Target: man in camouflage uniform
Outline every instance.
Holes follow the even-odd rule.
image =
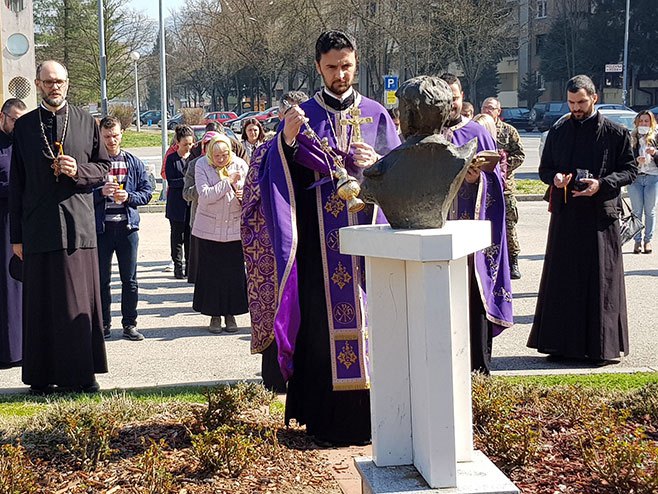
[[[524,163],[525,155],[518,131],[512,126],[502,121],[500,117],[502,108],[499,100],[493,96],[485,99],[482,105],[481,112],[489,115],[495,119],[497,131],[497,147],[507,153],[507,169],[505,177],[504,195],[506,207],[506,216],[507,238],[509,255],[510,275],[512,279],[519,279],[521,275],[518,264],[518,257],[520,249],[516,231],[516,225],[518,218],[517,202],[515,197],[516,187],[513,172]]]

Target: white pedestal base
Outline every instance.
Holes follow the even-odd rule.
[[[472,461],[457,464],[457,478],[456,487],[432,489],[413,466],[377,467],[371,458],[365,457],[354,458],[355,464],[362,478],[362,494],[377,494],[381,493],[392,494],[501,494],[520,494],[518,488],[483,454],[479,451],[473,451]]]
[[[479,472],[481,460],[471,466],[473,455],[468,304],[468,280],[467,255],[491,245],[491,225],[484,221],[450,221],[441,229],[419,230],[394,230],[388,225],[346,227],[340,230],[341,253],[366,256],[367,309],[369,332],[373,468],[409,465],[433,488],[458,488],[461,473],[477,467]],[[499,491],[446,490],[452,492],[494,493]],[[481,478],[487,485],[490,480]]]

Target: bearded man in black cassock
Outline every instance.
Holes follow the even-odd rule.
[[[38,66],[35,83],[42,97],[41,105],[16,122],[10,181],[10,234],[14,252],[24,260],[23,283],[23,382],[30,385],[33,393],[47,393],[53,391],[55,386],[61,391],[98,391],[95,373],[108,372],[102,328],[99,276],[92,188],[102,183],[110,168],[109,157],[101,141],[98,127],[90,114],[67,104],[66,97],[69,83],[67,69],[56,61],[47,61]]]
[[[605,364],[629,351],[626,298],[618,216],[620,188],[632,182],[637,174],[627,129],[611,122],[593,108],[598,98],[590,77],[579,75],[567,82],[567,98],[571,112],[569,117],[558,122],[549,132],[539,168],[540,179],[550,185],[550,220],[546,253],[533,326],[527,345],[553,357],[585,359],[596,364]]]

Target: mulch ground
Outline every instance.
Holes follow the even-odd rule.
[[[93,470],[79,467],[67,454],[41,455],[35,451],[30,451],[34,469],[38,475],[39,492],[59,494],[95,493],[112,494],[125,493],[182,494],[229,493],[234,494],[281,493],[340,494],[341,490],[331,471],[331,467],[327,459],[313,442],[307,438],[302,428],[285,428],[282,423],[276,426],[279,447],[254,461],[234,479],[225,473],[212,473],[204,471],[193,453],[190,435],[185,424],[174,418],[160,418],[131,424],[123,427],[110,445],[115,451],[108,460],[102,462]],[[149,462],[146,458],[146,451],[152,440],[158,443],[162,438],[166,445],[158,450],[159,459]],[[163,478],[162,472],[166,472],[170,482],[167,488],[157,481]],[[155,470],[161,473],[154,475]]]
[[[177,494],[208,493],[250,494],[255,493],[351,494],[360,492],[358,480],[353,479],[352,457],[364,451],[349,448],[329,450],[318,448],[299,426],[285,427],[281,417],[270,415],[266,407],[251,410],[241,417],[241,423],[274,431],[276,437],[275,448],[270,444],[258,449],[257,454],[239,474],[232,476],[226,471],[208,471],[194,452],[190,429],[196,429],[191,414],[173,410],[144,420],[123,425],[111,442],[112,454],[94,468],[84,467],[60,448],[40,448],[34,445],[25,444],[32,465],[28,468],[37,473],[38,492],[62,494],[95,493],[111,494],[122,493]],[[568,404],[553,415],[537,403],[522,405],[509,419],[529,421],[537,432],[538,441],[528,461],[512,463],[504,455],[509,449],[523,443],[523,436],[506,430],[500,433],[507,434],[498,445],[501,456],[497,457],[476,425],[475,446],[486,453],[511,479],[524,494],[657,494],[658,490],[644,485],[623,490],[606,482],[605,475],[594,472],[584,457],[584,442],[594,440],[589,431],[598,427],[599,416],[588,412],[596,407],[584,405],[576,414]],[[647,416],[643,418],[629,418],[617,429],[610,431],[610,437],[631,437],[639,427],[644,431],[643,443],[654,447],[655,456],[643,465],[650,465],[658,483],[658,431],[654,417]],[[627,451],[609,449],[605,454],[617,454],[622,462]],[[25,490],[11,490],[12,494],[30,492]],[[4,467],[0,460],[0,479]],[[583,417],[590,421],[586,427]],[[155,450],[153,444],[161,444]]]

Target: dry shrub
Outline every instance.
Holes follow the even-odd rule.
[[[639,427],[629,431],[623,430],[621,424],[610,423],[599,430],[597,434],[583,444],[583,457],[588,468],[620,494],[655,494],[658,490],[658,446],[654,442],[648,441],[644,429]],[[619,422],[626,421],[620,417]]]
[[[195,125],[199,124],[203,121],[204,111],[202,108],[182,108],[179,112],[183,115],[182,122],[187,125]]]
[[[478,438],[484,453],[497,459],[498,466],[508,473],[529,464],[537,455],[540,447],[541,435],[541,424],[532,417],[524,416],[521,412],[526,401],[532,402],[534,395],[521,387],[511,384],[504,380],[490,377],[479,374],[474,374],[472,379],[473,415],[474,431]]]
[[[255,408],[269,405],[275,396],[261,385],[249,383],[239,383],[232,386],[222,384],[206,390],[207,407],[196,412],[197,430],[213,430],[225,425],[237,424],[241,413],[250,408]]]
[[[483,448],[483,452],[497,458],[499,467],[508,473],[515,469],[527,465],[536,458],[540,448],[541,432],[540,426],[532,417],[522,417],[518,418],[508,417],[493,420],[479,430],[479,437]]]
[[[509,417],[519,403],[519,398],[517,394],[518,389],[504,380],[478,373],[472,374],[472,399],[473,421],[474,427],[482,427],[495,420],[502,415]]]
[[[570,428],[589,423],[596,420],[596,417],[600,414],[605,401],[603,397],[595,392],[590,388],[572,385],[570,386],[558,386],[547,390],[544,400],[543,407],[547,416],[560,423],[560,427],[566,427]]]
[[[20,444],[15,446],[8,444],[3,445],[0,449],[0,492],[4,494],[29,494],[38,492],[38,488],[37,481],[38,477],[36,473],[32,468],[32,464],[24,449]]]
[[[613,401],[613,405],[618,408],[628,410],[633,418],[640,420],[646,420],[654,424],[658,428],[658,383],[650,383],[624,394]]]
[[[158,411],[163,410],[164,405],[142,403],[121,393],[108,396],[102,396],[99,402],[89,401],[56,401],[50,404],[44,413],[34,417],[23,434],[24,443],[30,450],[34,449],[42,455],[57,452],[70,455],[78,465],[86,469],[95,469],[99,462],[108,459],[113,451],[110,446],[111,441],[116,437],[122,424],[148,417]]]
[[[192,436],[192,451],[199,462],[202,470],[206,472],[227,475],[234,478],[239,476],[249,463],[258,457],[258,446],[262,443],[262,439],[255,435],[244,426],[236,425],[224,425],[214,430],[206,431]]]
[[[141,473],[138,483],[143,487],[148,494],[166,494],[174,492],[173,475],[168,472],[164,450],[167,446],[166,440],[161,439],[157,442],[149,438],[150,444],[138,461],[137,466]],[[144,442],[144,437],[141,441]]]
[[[135,112],[134,108],[130,105],[126,104],[118,104],[112,106],[109,111],[109,114],[119,120],[121,125],[121,129],[125,129],[131,126],[134,118]]]

